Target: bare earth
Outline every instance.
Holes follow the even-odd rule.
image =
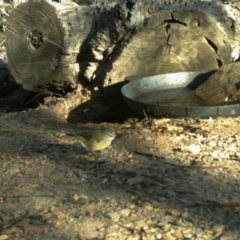
[[[173,119],[143,120],[129,119],[121,124],[71,124],[66,121],[68,111],[73,108],[69,99],[53,106],[42,105],[36,109],[14,113],[1,113],[0,120],[0,240],[7,239],[89,239],[149,240],[154,239],[172,240],[177,239],[203,239],[235,240],[240,239],[240,218],[239,214],[240,206],[240,145],[239,141],[240,125],[240,118],[222,118],[205,120],[193,119]],[[87,153],[74,138],[67,136],[67,133],[77,133],[85,127],[113,126],[118,135],[111,147],[101,152]]]

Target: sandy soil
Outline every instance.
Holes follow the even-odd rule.
[[[79,112],[79,123],[70,123],[66,120],[70,111],[79,104],[73,94],[64,100],[41,105],[37,109],[10,113],[1,113],[0,120],[0,239],[131,239],[239,239],[240,235],[239,228],[240,190],[239,186],[240,168],[239,163],[240,157],[239,130],[240,118],[223,118],[203,120],[195,119],[165,119],[141,120],[130,118],[121,123],[110,123],[104,122],[83,124],[82,116],[88,111]],[[83,129],[111,125],[116,131],[118,136],[111,147],[101,152],[88,152],[82,148],[81,144],[66,134],[79,132]]]

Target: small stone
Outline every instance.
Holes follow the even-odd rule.
[[[133,203],[130,204],[126,206],[130,209],[135,209],[136,207],[137,206]]]
[[[137,234],[133,234],[135,235],[130,235],[125,239],[128,240],[140,240],[140,236]]]
[[[195,144],[190,144],[192,145],[186,146],[181,147],[181,151],[184,152],[189,152],[193,154],[199,154],[201,151],[201,147],[199,145]]]
[[[166,123],[170,122],[170,119],[168,118],[163,118],[161,119],[153,119],[153,123],[156,125],[166,124]]]
[[[3,234],[4,235],[0,235],[0,240],[4,240],[8,239],[8,236]]]
[[[214,150],[211,154],[212,158],[217,159],[219,158],[220,152],[219,150]]]
[[[71,200],[73,202],[77,202],[79,199],[80,198],[79,195],[75,194],[71,197],[70,201]]]
[[[191,239],[192,239],[192,234],[190,233],[186,234],[184,234],[184,238]]]
[[[57,218],[58,219],[60,220],[66,218],[66,215],[65,214],[61,212],[57,212],[55,215]]]
[[[165,168],[163,167],[161,167],[157,169],[158,175],[158,176],[162,176],[165,175]]]
[[[82,204],[88,204],[89,202],[88,196],[83,194],[80,194],[79,197],[79,203]]]
[[[177,230],[174,235],[176,238],[177,239],[183,239],[183,233],[182,235],[181,231]]]
[[[225,226],[221,224],[218,224],[214,225],[212,229],[218,237],[219,236],[223,233],[223,232],[225,228]]]
[[[128,179],[127,182],[128,185],[136,185],[142,183],[144,179],[144,177],[139,175],[140,176],[138,176],[131,178]]]
[[[142,239],[151,240],[156,240],[155,236],[152,234],[147,234],[145,238]]]
[[[78,195],[79,199],[80,200],[84,199],[87,200],[88,198],[88,196],[83,194],[79,194],[81,195]]]
[[[162,240],[162,235],[163,234],[159,233],[155,235],[156,239],[160,240],[161,238]]]
[[[179,128],[170,124],[166,124],[166,126],[167,130],[171,132],[179,130],[177,129]]]
[[[189,212],[186,211],[181,214],[182,218],[188,218],[189,216]]]
[[[108,178],[103,178],[101,182],[102,184],[106,184],[108,182]]]
[[[106,234],[104,239],[107,240],[113,240],[117,238],[118,236],[119,235],[115,232],[111,233]]]
[[[20,229],[16,227],[9,227],[11,228],[7,228],[3,230],[2,231],[2,235],[8,235],[19,231]]]
[[[175,236],[174,238],[170,233],[165,233],[162,238],[162,240],[175,240]]]
[[[66,133],[63,132],[59,132],[54,135],[57,137],[62,137],[67,136]]]
[[[124,217],[128,217],[130,215],[131,211],[132,210],[125,208],[127,209],[122,209],[119,211],[120,215]]]
[[[12,175],[16,174],[20,172],[20,169],[18,167],[14,167],[10,169],[6,172],[11,175]]]
[[[120,215],[120,213],[118,212],[111,212],[107,214],[107,217],[113,221],[114,222],[115,222],[119,221]]]
[[[40,221],[44,222],[49,219],[53,216],[53,213],[49,212],[51,213],[48,212],[48,213],[43,214],[41,217]]]
[[[173,210],[168,211],[172,216],[177,217],[180,215],[180,211],[178,210],[173,209]]]
[[[144,209],[149,210],[147,211],[152,211],[154,208],[151,203],[147,202],[146,201],[143,205]]]
[[[148,224],[144,221],[142,220],[140,220],[136,222],[135,225],[135,229],[138,231],[141,229],[145,231],[148,229],[149,229],[149,228]]]

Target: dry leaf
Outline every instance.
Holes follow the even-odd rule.
[[[19,231],[20,229],[16,227],[12,227],[2,230],[2,233],[0,234],[7,235],[8,235]]]
[[[53,216],[53,213],[46,213],[42,215],[40,221],[44,222],[45,221]]]
[[[38,227],[33,225],[28,224],[28,223],[24,221],[19,224],[20,225],[24,228],[23,229],[25,234],[29,234],[30,235],[38,233],[44,229],[42,227]]]

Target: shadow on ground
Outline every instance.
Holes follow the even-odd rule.
[[[229,162],[220,164],[225,166],[220,174],[216,175],[215,168],[181,167],[179,162],[171,157],[170,152],[165,143],[156,147],[162,150],[157,152],[159,159],[136,154],[132,151],[138,151],[156,154],[153,145],[155,136],[150,129],[144,128],[135,129],[112,123],[118,133],[125,133],[121,138],[116,139],[111,149],[98,153],[86,153],[75,140],[68,138],[63,134],[67,132],[75,133],[79,127],[86,127],[86,125],[79,126],[65,123],[48,123],[47,119],[52,116],[39,116],[36,112],[1,115],[0,137],[1,141],[0,149],[1,153],[1,195],[2,207],[0,208],[2,229],[14,226],[23,230],[25,234],[13,233],[14,237],[29,236],[27,229],[33,227],[32,233],[45,239],[50,238],[62,239],[79,236],[88,239],[95,239],[101,228],[109,228],[117,224],[121,230],[125,224],[129,234],[136,233],[142,236],[144,224],[163,233],[166,226],[170,224],[171,228],[178,228],[185,229],[192,228],[210,235],[217,232],[217,226],[223,226],[224,230],[220,233],[219,237],[229,232],[239,237],[239,229],[235,223],[239,223],[239,205],[235,202],[240,198],[237,183],[238,175],[230,175]],[[128,217],[122,218],[120,222],[116,222],[109,213],[128,208],[132,212]],[[75,202],[73,196],[77,195],[88,196]],[[148,140],[143,136],[146,131],[152,137]],[[194,233],[191,238],[201,239]],[[236,196],[230,201],[228,196]],[[40,120],[44,118],[44,125]],[[163,140],[167,141],[163,134]],[[79,230],[79,224],[83,227]],[[48,213],[49,218],[44,215]]]

